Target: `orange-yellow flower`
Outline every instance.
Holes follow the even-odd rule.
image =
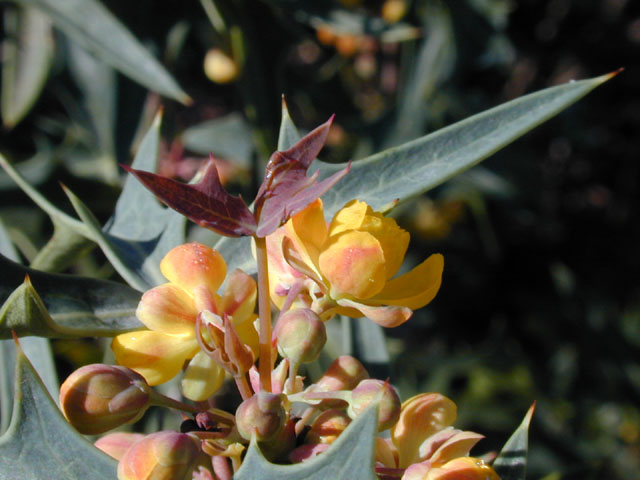
[[[111,343],[117,362],[136,371],[144,377],[150,385],[161,384],[176,376],[182,369],[186,361],[190,360],[182,381],[182,389],[185,396],[196,401],[205,400],[221,386],[226,371],[200,348],[196,335],[196,319],[201,312],[209,312],[217,316],[228,315],[241,341],[257,353],[258,337],[253,322],[257,288],[254,279],[237,269],[228,280],[225,292],[219,296],[217,291],[226,276],[226,264],[220,254],[209,247],[196,243],[190,243],[173,248],[160,263],[161,272],[170,282],[149,290],[143,295],[136,312],[137,317],[149,329],[118,335]]]
[[[402,480],[500,480],[494,470],[479,459],[468,457],[469,451],[483,436],[473,432],[456,430],[452,426],[457,416],[457,406],[449,398],[437,393],[427,393],[413,396],[402,404],[400,418],[391,430],[391,442],[382,441],[377,443],[377,461],[387,467],[405,469]]]
[[[408,320],[413,310],[425,306],[434,298],[440,286],[444,262],[441,254],[434,254],[408,273],[395,277],[401,266],[409,243],[409,234],[398,226],[394,220],[374,211],[364,202],[353,200],[337,212],[329,225],[325,222],[322,201],[318,199],[289,220],[282,229],[272,235],[267,244],[270,260],[270,288],[273,300],[278,306],[282,306],[289,291],[297,288],[313,309],[325,320],[336,313],[354,317],[365,316],[384,327],[394,327]]]

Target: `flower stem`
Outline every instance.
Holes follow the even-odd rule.
[[[261,390],[268,392],[272,392],[271,383],[271,376],[272,362],[271,358],[272,348],[272,339],[271,310],[268,282],[268,264],[266,244],[265,238],[255,237],[256,248],[257,266],[258,303],[259,319],[259,373]]]
[[[250,388],[245,375],[243,374],[234,377],[235,382],[243,400],[243,401],[253,396],[253,394]]]

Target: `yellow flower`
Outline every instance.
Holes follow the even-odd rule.
[[[276,232],[267,241],[270,264],[270,289],[273,301],[280,307],[284,304],[288,292],[297,288],[313,309],[325,320],[336,313],[354,317],[365,316],[384,327],[394,327],[408,320],[413,310],[425,306],[434,298],[440,286],[444,262],[441,254],[435,254],[406,274],[395,277],[402,264],[409,242],[409,234],[398,226],[394,220],[374,211],[365,203],[354,199],[338,211],[329,225],[325,222],[322,201],[318,199],[289,220],[282,230]]]
[[[161,272],[170,282],[149,290],[143,295],[136,312],[137,317],[149,330],[126,333],[113,338],[112,346],[117,362],[134,370],[143,376],[150,385],[161,384],[176,376],[182,369],[186,361],[190,360],[182,381],[182,389],[185,396],[196,401],[205,400],[221,386],[225,376],[225,370],[200,348],[196,335],[196,321],[200,313],[209,312],[206,317],[228,315],[242,343],[249,346],[255,353],[258,349],[258,336],[253,324],[256,293],[255,281],[243,271],[236,270],[227,281],[226,291],[221,296],[216,293],[226,276],[226,264],[220,254],[209,247],[196,243],[190,243],[173,248],[160,263]]]
[[[452,426],[457,416],[457,406],[449,398],[437,393],[427,393],[414,396],[402,404],[400,418],[391,430],[391,442],[377,445],[377,460],[388,468],[397,468],[405,470],[402,480],[500,480],[494,470],[479,459],[468,457],[469,451],[483,436],[473,432],[456,430]]]

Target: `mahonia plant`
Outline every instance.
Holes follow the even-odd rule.
[[[387,432],[375,438],[375,474],[381,479],[417,480],[498,479],[496,472],[481,459],[468,456],[471,449],[483,436],[454,428],[456,405],[438,392],[421,394],[402,402],[390,381],[370,378],[364,366],[354,356],[339,356],[316,381],[309,383],[297,373],[301,365],[317,360],[327,340],[325,323],[334,316],[365,317],[386,328],[396,327],[409,320],[414,310],[429,304],[440,288],[444,262],[441,254],[434,254],[407,273],[398,276],[409,244],[409,234],[390,219],[354,198],[326,222],[320,196],[348,172],[349,167],[318,183],[317,174],[307,177],[307,169],[323,147],[332,118],[285,151],[274,152],[267,166],[264,179],[251,209],[241,198],[230,195],[221,185],[213,158],[199,183],[189,185],[148,172],[129,169],[158,198],[199,225],[230,237],[251,236],[254,240],[258,280],[238,269],[228,274],[226,262],[216,250],[198,243],[181,244],[167,253],[159,267],[168,282],[144,292],[135,314],[147,329],[116,335],[111,344],[118,366],[91,365],[80,368],[65,380],[60,393],[60,405],[66,418],[82,434],[101,434],[139,419],[151,405],[181,410],[184,419],[180,432],[161,431],[147,435],[117,431],[100,437],[94,445],[119,461],[117,473],[120,480],[164,479],[229,480],[241,466],[249,442],[254,440],[268,460],[281,463],[301,463],[321,454],[370,406],[377,408],[378,432]],[[212,399],[228,377],[234,381],[242,401],[232,413],[215,407]],[[161,395],[152,388],[182,373],[181,392],[190,404]],[[272,302],[279,312],[272,329]]]

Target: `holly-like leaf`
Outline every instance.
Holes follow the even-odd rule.
[[[495,470],[502,480],[525,480],[528,448],[528,435],[530,423],[535,410],[535,402],[529,409],[522,422],[505,444],[503,448],[493,464]]]
[[[221,184],[214,161],[212,156],[201,181],[195,184],[187,184],[159,175],[144,171],[134,169],[124,166],[124,168],[132,174],[164,203],[199,225],[222,235],[234,237],[253,235],[256,229],[255,218],[241,197],[229,194]]]
[[[8,429],[0,438],[0,480],[29,479],[57,479],[74,480],[97,479],[115,479],[117,463],[92,445],[66,422],[46,390],[34,368],[22,351],[18,349],[15,376],[15,392],[11,422]]]
[[[303,209],[310,203],[327,191],[350,170],[350,163],[344,168],[325,179],[321,182],[317,182],[318,172],[310,177],[307,176],[307,169],[323,147],[334,117],[332,116],[329,120],[309,133],[287,150],[283,151],[276,151],[271,157],[267,165],[264,179],[255,201],[255,209],[258,220],[257,236],[263,237],[273,232],[293,215]]]
[[[19,335],[39,335],[53,338],[97,336],[111,336],[144,327],[136,318],[135,311],[141,294],[135,290],[118,283],[70,275],[51,274],[24,267],[0,255],[0,269],[2,276],[0,283],[0,301],[3,305],[0,309],[0,338],[10,338],[12,329],[17,331]],[[29,279],[25,281],[27,274]]]
[[[373,405],[360,414],[327,450],[321,454],[301,464],[289,465],[278,465],[271,463],[264,458],[255,442],[252,442],[240,468],[234,476],[234,480],[274,479],[283,480],[323,480],[330,479],[373,480],[377,478],[374,472],[374,440],[377,434],[377,406]]]

